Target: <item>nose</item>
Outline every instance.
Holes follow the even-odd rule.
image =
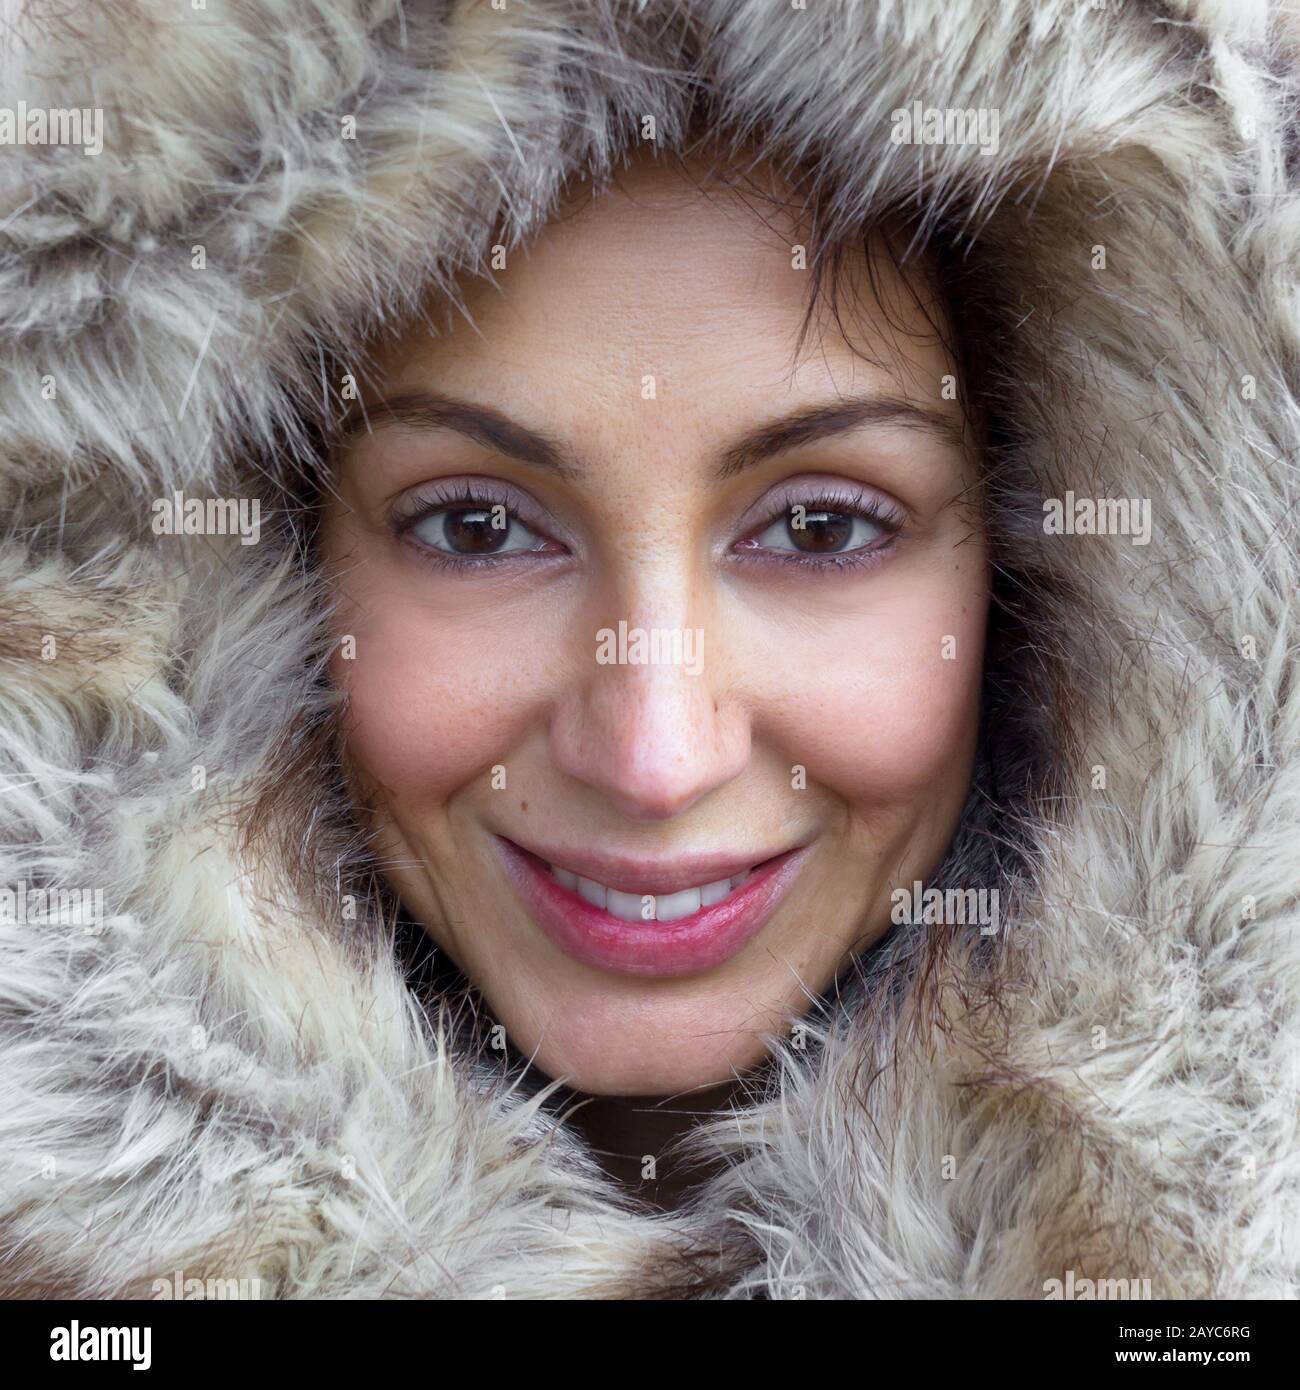
[[[641,820],[667,819],[681,814],[702,798],[737,777],[750,757],[750,727],[745,711],[726,689],[723,654],[707,641],[708,627],[637,627],[625,619],[593,631],[574,668],[576,676],[554,709],[550,732],[551,754],[561,771],[598,791],[624,817]]]

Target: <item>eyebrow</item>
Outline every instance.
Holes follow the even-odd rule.
[[[728,479],[771,457],[819,440],[870,425],[898,425],[930,433],[959,448],[965,448],[965,438],[962,423],[946,415],[897,397],[881,396],[849,399],[804,409],[758,427],[724,452],[717,469],[718,479]]]
[[[759,426],[721,453],[715,472],[719,480],[730,479],[767,459],[810,443],[870,425],[897,425],[926,432],[962,449],[965,444],[963,424],[947,415],[895,396],[855,397],[806,408]],[[561,443],[541,432],[522,425],[497,410],[425,391],[407,393],[354,409],[340,426],[339,437],[342,442],[365,430],[392,424],[425,429],[448,429],[466,436],[499,453],[573,479],[583,468]]]
[[[355,407],[339,427],[339,442],[344,442],[360,433],[390,424],[426,429],[446,429],[462,434],[501,454],[553,471],[566,479],[581,471],[560,443],[544,434],[520,424],[499,411],[429,392],[422,391],[403,394],[364,406]]]

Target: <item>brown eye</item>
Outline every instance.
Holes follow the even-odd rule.
[[[442,538],[448,549],[464,554],[483,554],[496,552],[503,547],[509,534],[509,520],[504,526],[492,527],[492,512],[482,509],[449,511],[442,515]]]
[[[820,512],[804,514],[801,523],[796,523],[793,516],[786,518],[786,528],[789,539],[795,548],[811,553],[827,553],[839,551],[848,547],[853,537],[855,518],[842,513]]]
[[[483,557],[542,550],[546,548],[547,542],[532,531],[501,505],[463,505],[438,509],[427,514],[411,527],[411,535],[424,545],[443,554],[468,558]]]
[[[755,537],[754,547],[773,551],[814,555],[843,554],[865,549],[889,534],[886,529],[868,516],[833,510],[796,505],[791,507]]]

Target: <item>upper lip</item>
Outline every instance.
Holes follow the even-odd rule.
[[[571,871],[617,891],[632,893],[668,894],[738,876],[786,851],[763,849],[747,853],[688,853],[667,857],[650,858],[583,848],[540,847],[509,840],[507,842],[551,864]]]

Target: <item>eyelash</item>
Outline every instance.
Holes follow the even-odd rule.
[[[736,548],[732,553],[740,563],[799,568],[821,572],[862,568],[876,563],[892,548],[904,528],[905,518],[875,494],[850,486],[840,491],[824,487],[810,494],[792,488],[786,501],[768,513],[764,522],[750,528],[739,546],[759,535],[785,517],[795,505],[802,505],[807,512],[827,511],[866,521],[886,532],[881,540],[847,553],[819,555]],[[413,548],[422,561],[445,571],[462,573],[482,567],[500,567],[506,560],[528,552],[514,552],[514,556],[454,556],[412,538],[411,533],[421,522],[438,513],[459,508],[490,508],[498,505],[543,539],[551,540],[540,523],[529,520],[516,494],[493,488],[486,480],[453,484],[434,484],[417,494],[394,513],[391,524],[395,535]],[[538,552],[531,552],[533,558],[546,558]]]
[[[804,569],[822,572],[860,569],[878,563],[885,553],[892,549],[904,526],[904,516],[877,495],[850,485],[841,490],[823,487],[811,493],[802,492],[797,485],[791,489],[781,505],[768,513],[766,520],[749,530],[745,540],[754,538],[787,516],[795,505],[800,505],[809,513],[824,511],[866,521],[886,532],[884,537],[854,551],[821,555],[784,552],[779,554],[754,548],[737,550],[736,554],[742,563],[787,566],[794,564]]]
[[[489,509],[496,506],[502,506],[510,517],[519,521],[544,539],[549,539],[541,525],[527,519],[517,494],[494,488],[489,482],[476,480],[450,484],[436,483],[419,492],[395,512],[392,519],[394,534],[414,550],[422,561],[442,570],[455,573],[483,567],[501,567],[505,559],[516,558],[523,551],[506,556],[454,556],[415,539],[411,534],[421,522],[441,512],[463,508]],[[551,558],[535,553],[535,558]]]

